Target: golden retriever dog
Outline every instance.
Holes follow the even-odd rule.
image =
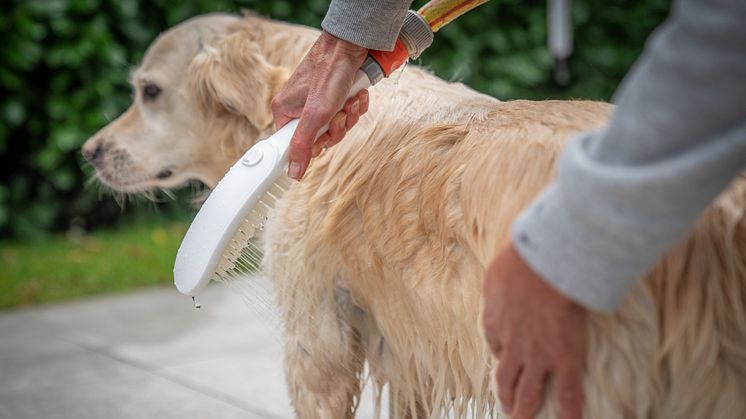
[[[305,179],[291,187],[272,213],[265,238],[265,267],[275,284],[283,324],[287,386],[298,418],[353,418],[363,385],[390,393],[390,415],[397,418],[496,417],[500,409],[494,393],[494,362],[480,332],[481,284],[485,268],[508,238],[512,220],[553,177],[555,161],[563,143],[575,133],[603,126],[612,109],[608,104],[583,101],[499,101],[411,66],[370,90],[370,109],[342,143],[315,159]],[[613,314],[590,314],[584,409],[587,418],[746,418],[746,178],[741,176],[703,214],[687,239],[666,254]],[[158,37],[131,78],[135,93],[133,106],[86,142],[82,151],[104,183],[116,190],[132,192],[171,187],[196,178],[212,188],[236,159],[258,139],[274,131],[269,102],[318,35],[316,30],[252,16],[207,15],[189,20]],[[540,418],[555,418],[559,415],[551,386]]]

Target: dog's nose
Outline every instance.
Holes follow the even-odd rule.
[[[90,147],[83,147],[82,152],[84,158],[96,167],[101,161],[103,156],[103,149],[100,142],[96,142],[95,144]]]

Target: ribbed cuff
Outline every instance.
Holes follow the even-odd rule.
[[[411,0],[380,0],[358,1],[332,0],[327,13],[322,23],[322,28],[336,37],[369,49],[389,51],[393,50],[398,35],[402,25]]]

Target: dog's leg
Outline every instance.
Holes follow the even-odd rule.
[[[392,389],[390,393],[389,416],[390,419],[426,419],[430,417],[427,410],[421,401],[416,400],[413,406],[411,403],[407,403],[403,394]]]
[[[366,324],[367,336],[366,357],[373,381],[379,390],[388,392],[388,419],[426,419],[432,416],[427,404],[424,398],[433,395],[428,379],[419,380],[411,362],[402,361],[398,359],[374,322]],[[428,404],[432,406],[432,401]]]
[[[265,270],[275,283],[278,307],[282,318],[285,359],[285,373],[289,394],[297,419],[344,419],[354,417],[362,387],[365,352],[361,343],[366,315],[353,300],[344,280],[353,275],[340,272],[339,257],[327,244],[318,230],[326,213],[310,203],[305,188],[315,194],[314,177],[309,178],[288,190],[278,204],[265,229],[264,248]]]
[[[296,301],[287,301],[282,305],[285,309],[285,351],[286,377],[292,402],[298,419],[341,419],[354,417],[361,390],[364,356],[359,326],[362,312],[352,303],[346,290],[335,286],[333,291],[322,290],[316,295],[296,294]],[[306,276],[303,281],[313,281]]]

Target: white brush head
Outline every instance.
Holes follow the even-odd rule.
[[[224,273],[233,268],[240,256],[242,250],[262,226],[273,203],[291,182],[284,174],[287,163],[287,148],[297,125],[297,120],[293,120],[268,139],[257,143],[235,164],[212,191],[202,206],[189,228],[178,251],[174,267],[174,278],[176,287],[181,293],[193,296],[206,286],[217,273]]]

